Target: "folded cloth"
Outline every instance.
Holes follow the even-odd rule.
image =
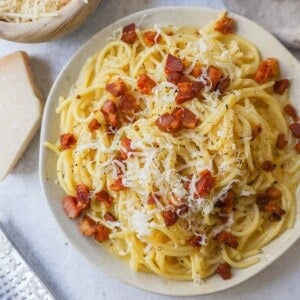
[[[256,22],[261,25],[266,29],[271,32],[287,46],[294,48],[300,48],[300,0],[229,0],[223,0],[224,3],[228,10],[242,15]]]

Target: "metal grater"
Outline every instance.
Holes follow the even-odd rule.
[[[24,259],[16,248],[12,244],[7,237],[2,228],[0,223],[0,299],[3,300],[54,300],[54,298],[38,276]]]

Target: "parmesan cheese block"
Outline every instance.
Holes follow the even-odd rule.
[[[1,181],[14,166],[28,145],[39,126],[40,122],[42,109],[40,101],[41,95],[34,82],[32,73],[29,64],[29,57],[27,53],[20,51],[11,54],[0,59],[0,138],[1,142],[0,151],[0,179]]]

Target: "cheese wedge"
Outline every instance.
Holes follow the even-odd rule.
[[[17,162],[26,148],[39,127],[42,113],[42,107],[40,102],[41,94],[34,82],[33,76],[29,64],[29,57],[26,52],[20,51],[11,54],[0,59],[0,180],[2,180]]]

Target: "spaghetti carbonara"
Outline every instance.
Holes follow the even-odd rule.
[[[288,102],[289,80],[280,77],[278,60],[274,58],[261,59],[256,46],[234,33],[235,21],[223,13],[217,20],[202,28],[166,26],[143,29],[131,24],[117,31],[104,48],[87,60],[68,96],[60,98],[56,111],[60,116],[60,140],[55,144],[45,143],[58,154],[57,171],[58,180],[67,195],[63,200],[63,206],[68,218],[80,217],[79,228],[84,235],[92,237],[103,244],[108,251],[126,259],[133,270],[153,273],[175,280],[198,280],[218,272],[225,280],[231,277],[231,268],[245,268],[258,262],[261,248],[294,224],[296,209],[295,195],[300,175],[299,123],[296,110]]]

